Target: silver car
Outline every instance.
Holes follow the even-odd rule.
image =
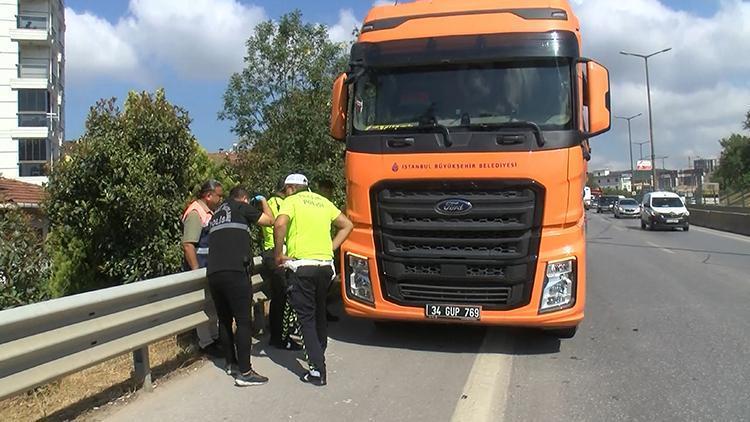
[[[624,198],[626,199],[621,199],[614,204],[613,210],[615,218],[636,218],[640,217],[641,208],[639,203],[634,199],[628,198]]]

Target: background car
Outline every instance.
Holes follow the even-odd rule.
[[[621,199],[614,204],[613,210],[615,218],[639,218],[641,209],[640,205],[635,199],[629,198],[624,198],[626,199]]]
[[[689,231],[689,216],[690,214],[681,198],[677,194],[670,192],[651,192],[644,196],[641,208],[641,228],[652,230],[662,227],[675,228],[681,228],[685,231]]]
[[[612,212],[614,204],[620,198],[617,196],[601,196],[597,204],[597,213]]]

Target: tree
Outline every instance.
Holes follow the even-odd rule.
[[[0,310],[44,300],[47,296],[46,288],[49,271],[49,262],[43,246],[43,240],[41,232],[32,226],[29,217],[19,210],[14,208],[2,208],[0,212]]]
[[[720,158],[719,165],[713,174],[713,179],[718,181],[724,189],[739,190],[750,188],[750,137],[745,136],[738,134],[733,134],[727,138],[722,139],[720,143],[723,149]]]
[[[281,17],[278,22],[268,21],[257,25],[254,33],[247,42],[247,51],[244,70],[231,76],[224,98],[224,110],[219,113],[219,118],[232,122],[232,131],[241,138],[241,151],[235,167],[240,179],[252,188],[268,194],[280,176],[291,172],[304,172],[313,182],[322,178],[330,179],[338,186],[336,195],[339,202],[343,197],[343,145],[328,136],[328,124],[330,113],[330,91],[335,76],[346,68],[346,45],[330,42],[326,26],[303,23],[301,12],[295,11]]]
[[[130,93],[121,110],[115,106],[115,99],[101,100],[91,109],[86,122],[86,129],[74,153],[57,165],[50,176],[46,208],[52,228],[50,243],[53,251],[51,291],[56,296],[120,284],[172,273],[179,269],[182,255],[179,242],[181,228],[180,217],[191,192],[206,174],[214,169],[189,129],[190,120],[186,111],[169,103],[162,89],[154,93]]]
[[[746,130],[750,130],[750,110],[746,113],[745,118],[745,119],[743,123],[743,128]]]

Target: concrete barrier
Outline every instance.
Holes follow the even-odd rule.
[[[724,231],[750,236],[750,208],[736,207],[728,207],[705,205],[691,205],[687,207],[690,212],[690,223],[694,225]]]

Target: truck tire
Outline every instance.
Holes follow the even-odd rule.
[[[555,329],[545,330],[548,335],[556,337],[562,339],[570,339],[574,337],[577,331],[578,326],[572,327],[559,329]]]

